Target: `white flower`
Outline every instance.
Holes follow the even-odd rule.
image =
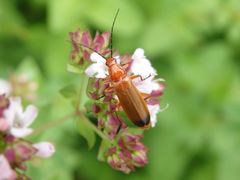
[[[160,105],[158,104],[154,104],[156,105],[148,105],[148,107],[150,114],[150,118],[151,126],[154,127],[155,127],[157,120],[157,113],[160,112]]]
[[[4,156],[5,155],[0,154],[0,173],[1,171],[0,176],[0,180],[11,180],[15,179],[14,176],[15,178],[15,174],[11,168],[7,160]]]
[[[145,57],[144,52],[144,50],[140,48],[136,49],[132,57],[132,64],[129,71],[135,75],[139,75],[146,80],[141,80],[141,78],[137,78],[133,80],[134,85],[135,85],[140,92],[150,94],[152,91],[161,89],[160,88],[160,86],[158,82],[154,80],[154,78],[157,74],[155,69],[152,66],[149,60]]]
[[[9,82],[2,79],[0,79],[0,95],[4,94],[8,96],[11,92],[12,90],[12,88]]]
[[[32,132],[32,129],[31,128],[27,128],[30,126],[37,116],[38,112],[38,109],[34,106],[29,104],[24,112],[21,104],[21,100],[20,97],[10,97],[10,103],[9,108],[4,111],[4,116],[10,127],[9,130],[10,134],[11,134],[16,137],[24,137],[28,135]]]
[[[106,65],[106,59],[105,59],[97,53],[95,52],[93,52],[90,57],[91,61],[96,63],[91,64],[85,71],[85,73],[88,77],[105,78],[106,78],[108,74],[108,67]],[[121,61],[119,56],[115,56],[114,59],[116,60],[117,64],[120,64],[120,60]]]
[[[137,48],[132,56],[133,61],[131,65],[130,70],[133,74],[142,76],[142,78],[146,78],[150,75],[153,76],[157,75],[156,71],[152,66],[149,60],[147,59],[146,58],[144,54],[144,50],[140,48]]]
[[[88,77],[105,78],[106,78],[107,74],[108,70],[107,72],[106,60],[98,54],[94,52],[93,52],[90,57],[91,61],[96,63],[91,64],[85,71],[85,72]]]
[[[41,143],[37,143],[32,146],[34,147],[38,150],[37,151],[36,155],[43,158],[47,158],[53,155],[55,151],[55,149],[54,145],[48,142],[39,142]]]
[[[133,82],[133,83],[137,88],[140,92],[149,94],[153,91],[155,90],[159,90],[161,88],[159,83],[152,79],[154,79],[154,76],[150,76],[150,77],[144,80],[142,80],[139,78],[134,79]]]

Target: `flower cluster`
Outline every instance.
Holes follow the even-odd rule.
[[[51,143],[47,142],[32,143],[25,139],[23,139],[34,131],[29,127],[33,122],[36,118],[38,113],[38,109],[33,105],[28,105],[24,111],[20,97],[12,96],[12,92],[13,88],[8,81],[0,80],[0,85],[1,89],[0,96],[0,172],[0,179],[26,179],[24,172],[27,168],[26,164],[25,162],[31,159],[35,156],[46,158],[52,155],[55,151],[54,147]]]
[[[114,169],[127,173],[135,170],[135,167],[143,167],[147,162],[147,149],[141,141],[143,136],[129,129],[134,129],[126,120],[127,118],[119,104],[119,100],[114,91],[107,91],[112,84],[109,80],[108,68],[106,64],[106,60],[104,57],[109,54],[110,51],[108,47],[109,41],[109,33],[96,34],[93,41],[88,32],[78,30],[75,32],[71,32],[70,37],[72,44],[72,50],[71,55],[72,59],[79,57],[79,64],[84,64],[84,62],[88,62],[88,66],[84,68],[85,75],[89,77],[89,84],[91,88],[87,91],[92,103],[92,108],[89,109],[98,120],[98,128],[111,140],[116,142],[106,148],[103,159]],[[159,96],[163,95],[164,87],[162,83],[163,79],[156,79],[157,73],[155,69],[152,66],[149,60],[145,57],[143,49],[139,48],[138,47],[132,55],[126,54],[122,56],[115,52],[114,53],[114,58],[124,71],[128,77],[135,76],[139,77],[132,80],[133,83],[145,100],[151,117],[150,118],[151,126],[154,127],[157,121],[157,113],[161,110],[159,102]]]
[[[148,161],[147,156],[147,148],[140,141],[143,136],[130,134],[129,132],[125,131],[121,136],[118,141],[118,142],[117,146],[114,146],[110,147],[106,153],[107,161],[110,165],[113,168],[121,171],[126,173],[130,173],[130,172],[135,170],[135,167],[142,167],[147,164]]]
[[[147,164],[148,161],[147,156],[147,149],[141,141],[143,137],[143,135],[138,134],[138,135],[131,133],[125,123],[121,128],[121,132],[117,132],[119,127],[122,123],[118,121],[120,119],[115,116],[111,116],[105,123],[105,127],[104,131],[108,135],[110,139],[115,139],[116,143],[108,147],[105,153],[106,160],[112,168],[121,171],[125,173],[130,173],[130,172],[135,170],[135,167],[142,167]]]
[[[74,63],[82,65],[86,61],[84,60],[89,60],[90,54],[92,53],[90,49],[86,48],[87,47],[88,47],[104,55],[107,55],[110,51],[107,47],[110,34],[107,32],[100,34],[97,31],[95,38],[93,39],[88,31],[82,32],[84,31],[77,30],[79,31],[71,32],[69,33],[72,46],[72,50],[70,56],[71,60],[75,61],[74,62]]]

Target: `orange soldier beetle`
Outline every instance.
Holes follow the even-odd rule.
[[[113,29],[117,16],[119,12],[119,8],[118,10],[114,18],[114,20],[111,29],[110,40],[110,44],[111,56],[107,59],[93,49],[89,47],[82,45],[82,46],[87,48],[93,51],[102,57],[106,60],[106,65],[108,68],[109,75],[105,80],[105,82],[110,82],[111,85],[112,86],[106,89],[105,88],[105,92],[115,92],[118,98],[119,102],[120,105],[128,117],[135,125],[144,129],[146,129],[150,127],[150,114],[146,104],[145,99],[144,97],[149,96],[149,94],[141,93],[135,86],[132,81],[133,79],[137,78],[141,78],[141,80],[146,80],[149,76],[147,78],[143,79],[140,75],[136,75],[128,76],[123,66],[119,64],[117,64],[116,59],[112,57],[112,41]]]

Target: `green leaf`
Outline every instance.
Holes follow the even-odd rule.
[[[79,120],[78,118],[77,124],[78,130],[81,136],[83,136],[86,140],[88,144],[89,149],[90,149],[94,146],[96,139],[94,131],[92,130],[87,121],[87,119],[81,118]]]
[[[111,145],[112,144],[108,143],[110,142],[103,139],[101,142],[101,144],[99,148],[97,159],[100,161],[104,161],[105,160],[105,156],[104,155],[107,150]]]
[[[82,74],[84,71],[84,69],[78,66],[70,64],[67,64],[67,71],[71,72],[72,73]]]
[[[124,123],[130,128],[136,128],[137,127],[128,117],[124,111],[121,111],[117,113],[118,115],[119,116],[123,119]]]
[[[60,90],[61,95],[62,95],[66,98],[72,98],[77,96],[77,89],[76,85],[72,84],[70,84],[66,86]]]

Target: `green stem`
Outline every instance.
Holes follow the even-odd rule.
[[[75,116],[77,114],[74,112],[69,114],[68,114],[56,120],[53,120],[48,122],[36,129],[34,131],[31,135],[36,135],[41,133],[47,130],[48,129],[55,127],[55,126],[60,124],[70,119],[70,118]]]
[[[85,121],[88,125],[88,126],[94,130],[97,135],[98,133],[98,136],[105,140],[106,140],[113,144],[114,142],[110,140],[107,136],[94,125],[84,114],[83,116],[83,113],[79,111],[77,114],[78,114],[81,119]]]
[[[79,90],[78,99],[78,103],[76,107],[76,113],[81,119],[87,123],[90,128],[94,130],[97,135],[103,139],[111,143],[112,144],[114,144],[114,141],[112,141],[100,130],[82,113],[84,108],[84,103],[83,98],[86,93],[85,91],[86,91],[88,84],[88,79],[87,77],[83,75],[81,78],[81,86]]]
[[[87,86],[88,78],[86,76],[82,75],[80,78],[81,82],[79,83],[81,84],[78,95],[78,101],[76,107],[76,111],[80,111],[80,109],[82,109],[85,102],[83,100],[84,94],[86,94],[86,91],[85,93]]]
[[[87,78],[84,76],[82,76],[81,79],[81,84],[78,95],[78,101],[76,105],[76,109],[75,112],[73,112],[65,116],[53,121],[49,121],[49,122],[36,129],[35,130],[32,134],[32,135],[36,135],[50,128],[52,128],[72,118],[72,117],[79,116],[81,119],[82,120],[86,122],[91,129],[93,129],[96,134],[103,139],[109,142],[110,143],[115,145],[117,143],[113,140],[111,140],[100,130],[83,114],[84,104],[83,98],[85,93],[84,91],[86,90],[87,86]]]

